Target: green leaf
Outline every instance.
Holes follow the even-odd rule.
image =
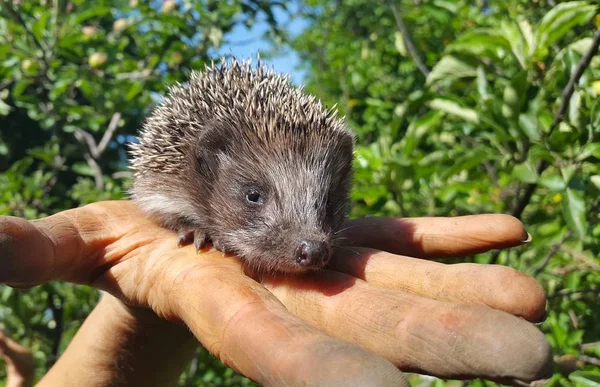
[[[522,69],[527,69],[527,60],[528,56],[526,50],[523,36],[521,30],[512,22],[507,21],[503,21],[500,26],[500,30],[507,41],[509,42],[511,51],[518,62]]]
[[[403,141],[403,152],[405,156],[410,157],[410,156],[422,137],[433,127],[439,123],[442,115],[438,112],[432,111],[417,119],[410,123]]]
[[[593,156],[599,159],[600,159],[600,143],[589,143],[585,145],[584,145],[581,150],[577,157],[577,160],[581,161]]]
[[[567,184],[561,176],[557,175],[546,175],[538,178],[538,184],[551,190],[552,191],[563,191],[567,186]]]
[[[569,122],[573,127],[578,128],[582,128],[583,126],[581,122],[581,93],[577,90],[575,90],[571,98],[569,105],[568,112],[568,116]]]
[[[520,19],[518,22],[519,29],[523,38],[523,42],[525,43],[525,51],[528,57],[533,54],[533,49],[535,45],[535,36],[534,36],[531,24],[525,19]]]
[[[487,149],[479,148],[468,152],[463,156],[456,160],[452,166],[444,171],[441,175],[443,179],[447,179],[460,172],[464,170],[469,170],[476,166],[479,166],[484,160],[488,160],[490,155]]]
[[[526,162],[521,164],[515,165],[512,171],[512,175],[520,181],[526,183],[531,184],[536,183],[538,178],[538,174],[534,166],[529,163],[530,162]]]
[[[5,116],[9,114],[12,109],[11,107],[2,100],[0,98],[0,116]]]
[[[94,172],[92,168],[86,163],[82,162],[78,162],[73,164],[72,169],[75,172],[81,175],[88,176],[94,176]]]
[[[562,210],[564,218],[571,229],[575,231],[577,235],[581,238],[585,235],[587,227],[585,216],[585,207],[584,196],[582,192],[571,188],[567,188],[566,193],[562,202]]]
[[[544,16],[538,25],[535,37],[536,46],[535,53],[538,59],[543,59],[547,54],[549,47],[577,25],[581,25],[586,23],[596,14],[596,7],[583,1],[572,1],[558,4]]]
[[[73,20],[73,25],[77,26],[81,25],[86,21],[93,18],[100,18],[110,14],[111,12],[111,8],[102,6],[93,6],[92,8],[82,12],[76,15]]]
[[[588,387],[600,387],[600,375],[598,372],[586,371],[577,371],[570,374],[569,377],[570,380],[576,383],[577,386]]]
[[[448,55],[443,57],[433,68],[427,77],[426,84],[430,85],[440,80],[467,78],[472,78],[477,76],[477,72],[476,67],[469,64],[453,56]]]
[[[519,126],[523,132],[530,140],[535,141],[539,140],[540,137],[538,129],[538,125],[537,118],[534,113],[528,112],[519,115],[518,123],[519,121]]]
[[[42,41],[43,37],[43,33],[46,29],[48,20],[52,14],[48,11],[44,11],[35,22],[32,26],[32,31],[38,41]]]
[[[502,57],[502,52],[510,48],[510,42],[501,34],[496,31],[485,29],[484,29],[466,33],[458,38],[446,47],[446,51],[452,53],[451,52],[471,55],[477,57],[490,57],[494,59]]]
[[[590,180],[594,186],[600,190],[600,175],[592,175],[590,178]]]
[[[402,34],[398,31],[396,31],[394,35],[394,44],[397,50],[400,54],[400,55],[405,56],[407,55],[407,52]]]
[[[430,108],[458,117],[464,120],[478,125],[480,121],[479,117],[479,113],[473,109],[467,108],[461,106],[457,103],[453,101],[446,99],[437,98],[428,102]]]

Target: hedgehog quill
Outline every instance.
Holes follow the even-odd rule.
[[[134,171],[134,182],[131,192],[132,199],[163,226],[178,232],[178,245],[193,244],[198,251],[209,241],[216,249],[238,256],[252,269],[262,272],[300,273],[323,268],[329,262],[336,237],[345,218],[351,179],[354,136],[335,110],[325,108],[319,100],[291,84],[288,76],[278,74],[261,63],[254,65],[249,61],[231,60],[207,66],[204,71],[192,73],[188,83],[171,87],[163,102],[155,108],[140,130],[138,143],[131,145],[131,166]]]

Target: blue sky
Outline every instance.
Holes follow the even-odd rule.
[[[247,58],[252,57],[256,58],[256,54],[262,51],[267,52],[270,48],[269,42],[262,37],[267,30],[267,24],[263,21],[257,21],[249,31],[243,24],[235,28],[230,34],[226,35],[225,40],[234,44],[224,44],[219,51],[220,55],[233,53],[235,56]],[[297,84],[302,83],[304,76],[303,72],[298,69],[299,59],[297,55],[291,50],[286,50],[286,52],[280,56],[269,58],[262,57],[263,61],[274,68],[276,72],[283,73],[289,73],[293,82]],[[299,34],[308,24],[306,20],[299,18],[290,19],[286,12],[277,7],[274,14],[278,22],[293,36]],[[297,13],[297,4],[289,1],[288,6],[289,12],[293,14]],[[244,44],[235,44],[235,42],[241,42]]]

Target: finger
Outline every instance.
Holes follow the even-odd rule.
[[[349,341],[385,357],[401,369],[429,374],[444,378],[463,378],[484,377],[497,380],[514,379],[529,381],[540,379],[548,374],[551,361],[550,348],[542,333],[522,319],[488,308],[463,304],[454,304],[432,300],[402,292],[373,287],[362,281],[340,273],[326,271],[301,278],[273,279],[267,286],[290,311],[331,336]]]
[[[486,214],[444,218],[440,217],[430,218],[363,218],[347,222],[341,236],[348,239],[351,244],[358,246],[368,247],[393,253],[425,258],[433,258],[470,255],[490,250],[517,246],[528,241],[530,237],[525,230],[521,222],[512,216],[495,214]]]
[[[172,287],[159,291],[170,294],[173,305],[174,315],[182,319],[206,348],[230,367],[263,385],[317,385],[328,386],[369,385],[378,386],[407,385],[401,373],[389,362],[352,344],[329,337],[294,316],[262,286],[243,274],[240,262],[215,251],[194,256],[195,265],[189,265],[188,261],[194,254],[193,247],[183,249],[165,263],[173,273],[178,273]],[[189,267],[181,272],[178,267]]]
[[[109,245],[131,231],[134,227],[150,229],[148,233],[138,232],[138,243],[146,243],[158,234],[168,232],[151,224],[132,203],[124,201],[115,201],[93,204],[64,212],[32,222],[14,217],[0,217],[0,283],[6,283],[12,286],[33,286],[52,280],[66,280],[78,283],[87,283],[100,272],[106,270],[105,250]]]
[[[447,265],[441,263],[392,254],[370,249],[357,247],[350,249],[340,249],[334,256],[330,264],[330,268],[364,280],[371,285],[392,289],[403,290],[417,295],[442,301],[482,305],[507,312],[534,322],[543,321],[545,314],[546,298],[542,286],[531,277],[505,266],[464,263]]]
[[[34,365],[33,356],[30,350],[13,340],[0,330],[0,357],[5,361],[12,374],[17,373],[12,377],[16,376],[28,380],[32,378]]]

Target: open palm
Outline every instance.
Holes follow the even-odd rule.
[[[247,275],[239,259],[211,250],[197,254],[192,246],[177,248],[175,233],[152,224],[131,201],[99,202],[32,222],[12,217],[0,217],[0,282],[19,287],[28,287],[55,280],[84,284],[105,290],[131,305],[150,308],[161,317],[185,323],[204,346],[231,367],[262,384],[296,384],[300,381],[310,384],[311,379],[331,385],[352,380],[359,386],[361,379],[373,384],[399,383],[403,380],[396,368],[444,377],[485,377],[498,380],[535,380],[545,376],[551,359],[549,347],[542,334],[525,320],[537,321],[544,316],[545,298],[541,287],[532,279],[506,267],[470,264],[446,265],[421,258],[468,255],[491,249],[518,245],[527,239],[523,227],[515,218],[499,215],[484,215],[455,218],[425,218],[411,219],[367,218],[349,222],[344,233],[348,245],[336,251],[328,270],[299,276],[253,278]]]

